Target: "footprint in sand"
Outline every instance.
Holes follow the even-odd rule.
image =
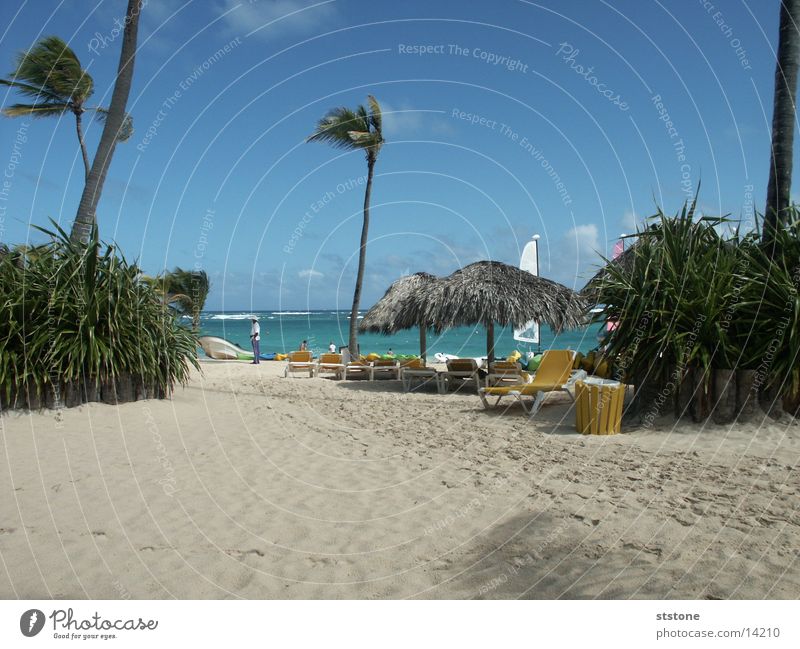
[[[257,549],[242,550],[238,549],[229,549],[223,551],[228,555],[238,559],[242,559],[248,555],[255,555],[259,557],[263,557],[265,556],[263,552]]]
[[[660,559],[663,553],[663,549],[653,545],[649,545],[633,542],[624,542],[622,545],[623,549],[634,550],[654,555],[656,558]]]
[[[313,568],[328,567],[335,564],[334,560],[328,557],[309,557],[304,560],[305,563]]]

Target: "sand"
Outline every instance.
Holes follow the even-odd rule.
[[[0,418],[0,598],[800,598],[799,426],[763,419],[729,427],[660,421],[651,429],[626,428],[624,434],[607,437],[576,435],[573,412],[565,395],[552,396],[532,424],[517,407],[503,413],[483,411],[475,394],[402,393],[398,383],[280,377],[284,363],[209,363],[169,400],[111,406],[91,403],[71,410],[8,414]]]

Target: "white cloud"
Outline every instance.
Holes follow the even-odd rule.
[[[383,134],[390,138],[395,137],[404,138],[422,133],[441,135],[448,135],[454,132],[452,125],[442,117],[442,113],[429,109],[417,109],[404,102],[397,107],[379,99],[383,118]]]
[[[620,219],[619,223],[625,233],[628,234],[634,233],[640,220],[633,210],[626,210]]]
[[[593,260],[597,258],[597,252],[603,252],[605,247],[600,245],[598,227],[594,224],[586,224],[584,225],[579,225],[569,230],[564,237],[565,248],[578,258],[578,262],[581,263],[589,259]]]
[[[255,2],[243,2],[239,0],[222,0],[222,12],[228,12],[224,19],[232,33],[243,36],[257,30],[254,34],[265,38],[274,38],[276,34],[283,34],[287,32],[310,31],[321,25],[327,25],[337,12],[332,2],[323,2],[319,0],[259,0]]]
[[[305,269],[298,272],[298,276],[301,278],[315,279],[324,277],[323,273],[313,269]]]

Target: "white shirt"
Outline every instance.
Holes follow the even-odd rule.
[[[251,337],[255,336],[255,341],[260,341],[260,326],[258,322],[253,322],[251,328]]]
[[[332,342],[329,346],[329,350],[331,353],[335,353],[336,351],[336,345],[333,343]]]

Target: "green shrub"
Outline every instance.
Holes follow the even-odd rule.
[[[0,408],[71,405],[94,400],[113,402],[169,395],[176,382],[186,383],[191,366],[197,367],[196,340],[191,332],[178,324],[173,312],[153,289],[141,281],[138,266],[127,262],[114,246],[100,243],[95,230],[87,247],[70,243],[67,233],[56,226],[56,232],[41,230],[51,237],[50,242],[40,246],[0,251]]]
[[[619,261],[609,263],[587,288],[598,304],[605,305],[597,320],[614,320],[619,324],[606,336],[607,355],[614,359],[614,377],[655,389],[644,392],[648,401],[660,392],[661,406],[673,401],[677,411],[700,395],[703,403],[692,415],[703,417],[712,406],[714,370],[754,370],[753,390],[772,389],[783,395],[800,392],[800,301],[797,288],[800,281],[800,223],[796,213],[775,235],[775,247],[766,247],[758,229],[742,235],[727,218],[695,218],[694,204],[686,204],[678,214],[669,218],[659,209]]]

